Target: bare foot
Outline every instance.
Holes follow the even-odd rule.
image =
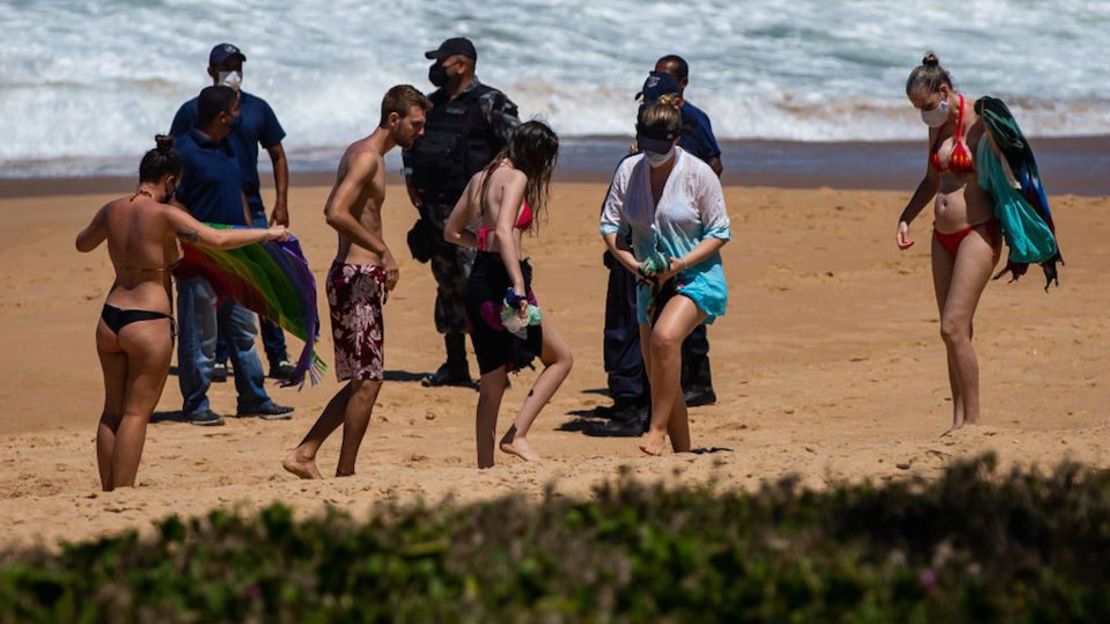
[[[946,437],[952,435],[957,431],[961,429],[965,426],[965,423],[961,422],[959,423],[954,423],[949,429],[942,433],[940,437]]]
[[[652,456],[660,456],[664,453],[665,447],[665,434],[650,431],[644,435],[643,442],[639,445],[639,449],[646,454]]]
[[[518,457],[525,461],[538,461],[542,459],[532,448],[526,438],[514,435],[510,432],[503,437],[500,443],[500,449],[504,452]]]
[[[304,459],[299,456],[295,449],[283,461],[283,469],[302,479],[323,479],[322,475],[317,468],[314,459]]]

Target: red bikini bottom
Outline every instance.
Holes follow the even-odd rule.
[[[1001,242],[996,220],[992,219],[976,225],[969,226],[952,233],[943,233],[939,231],[934,227],[933,233],[936,241],[954,257],[957,253],[960,245],[966,236],[978,228],[990,228],[984,237],[994,250],[999,248]]]

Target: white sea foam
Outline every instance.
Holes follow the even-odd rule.
[[[1028,133],[1039,136],[1110,134],[1110,82],[1103,59],[1110,40],[1110,2],[997,0],[910,3],[813,0],[688,0],[681,3],[634,0],[454,1],[292,3],[282,0],[186,1],[163,4],[105,0],[87,3],[33,1],[0,3],[0,175],[111,173],[152,145],[152,134],[166,130],[178,105],[206,84],[207,51],[217,42],[232,41],[246,52],[245,88],[271,102],[288,132],[285,145],[293,156],[343,145],[373,128],[381,95],[390,85],[405,81],[430,90],[423,52],[456,33],[471,37],[479,48],[479,77],[503,90],[520,105],[522,116],[544,118],[564,136],[630,135],[636,104],[632,98],[656,57],[669,52],[681,53],[692,65],[688,98],[708,112],[721,139],[870,140],[921,138],[924,129],[903,96],[904,79],[926,49],[935,49],[966,93],[994,93],[1011,103]]]

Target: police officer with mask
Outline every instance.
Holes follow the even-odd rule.
[[[445,336],[446,362],[422,381],[425,386],[466,385],[472,384],[465,348],[466,321],[464,308],[465,288],[475,251],[446,243],[443,237],[444,224],[471,176],[485,167],[502,148],[513,130],[520,123],[516,105],[498,90],[481,83],[475,75],[477,52],[470,39],[460,37],[445,40],[436,50],[426,52],[425,57],[433,61],[429,71],[429,81],[438,88],[430,97],[434,107],[427,113],[424,136],[403,153],[407,188],[420,217],[408,235],[409,248],[414,258],[422,262],[430,262],[437,285],[435,320],[437,331]]]

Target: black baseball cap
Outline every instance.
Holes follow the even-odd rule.
[[[438,49],[425,52],[425,57],[429,59],[441,61],[453,55],[461,54],[477,61],[477,52],[475,46],[468,38],[462,37],[448,38],[440,45]]]
[[[641,92],[637,93],[636,99],[642,99],[646,102],[653,102],[663,95],[672,94],[676,95],[681,93],[681,87],[676,79],[669,74],[652,71],[644,83]]]
[[[246,57],[237,46],[230,43],[221,43],[212,48],[209,58],[209,66],[214,67],[221,64],[230,58],[236,56],[240,57],[242,61],[246,62]]]

